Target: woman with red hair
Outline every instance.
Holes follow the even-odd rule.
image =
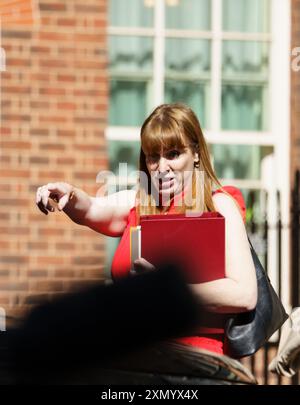
[[[226,314],[250,311],[255,307],[257,299],[257,286],[255,270],[249,246],[244,222],[245,218],[245,205],[241,192],[234,187],[222,187],[216,176],[211,163],[207,145],[198,120],[193,111],[185,105],[176,103],[159,105],[145,121],[141,129],[141,143],[139,169],[140,177],[137,190],[126,190],[103,197],[91,197],[81,190],[66,183],[50,183],[38,189],[36,201],[40,209],[46,214],[54,209],[49,202],[49,198],[56,198],[59,209],[64,211],[73,221],[106,235],[122,237],[112,262],[111,273],[114,281],[130,275],[130,228],[139,224],[140,216],[145,214],[198,213],[217,211],[225,217],[226,224],[225,239],[226,262],[224,278],[199,284],[189,284],[199,303],[199,311],[217,314],[216,318],[226,320]],[[227,351],[224,347],[224,328],[218,333],[201,332],[201,327],[196,335],[178,339],[183,343],[222,354]],[[139,272],[155,270],[152,264],[142,258],[135,261],[135,271]]]

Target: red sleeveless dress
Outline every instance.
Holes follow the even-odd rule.
[[[134,207],[130,210],[126,227],[119,244],[114,255],[111,267],[111,274],[113,280],[128,276],[130,271],[130,227],[137,226],[136,211],[136,207]],[[200,335],[180,338],[176,339],[178,342],[211,351],[216,353],[223,354],[223,343],[224,335],[223,333],[217,334],[204,333]],[[241,209],[244,222],[246,217],[246,208],[243,196],[240,190],[232,186],[224,186],[223,188],[236,199]],[[168,212],[169,214],[177,212],[174,207],[174,202],[173,200]],[[215,193],[223,191],[221,190],[216,190]]]

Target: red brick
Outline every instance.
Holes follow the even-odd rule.
[[[47,109],[49,109],[50,105],[50,103],[45,101],[41,102],[42,101],[36,102],[32,102],[31,100],[30,104],[30,108],[34,110]],[[33,113],[35,113],[34,111]]]
[[[74,18],[58,18],[57,21],[58,26],[65,26],[70,27],[68,26],[75,27],[78,23],[78,19]]]
[[[57,76],[57,80],[63,82],[76,82],[76,77],[75,75],[65,74],[58,74]]]
[[[30,76],[31,80],[34,82],[38,81],[45,82],[49,83],[50,77],[51,76],[47,73],[43,73],[39,72],[40,73],[32,73]]]
[[[61,33],[53,32],[39,32],[38,37],[42,42],[42,40],[59,41],[71,41],[72,39],[72,35],[70,34]]]
[[[75,11],[82,13],[90,13],[93,15],[97,15],[98,13],[100,14],[106,12],[106,9],[105,4],[101,3],[103,4],[91,5],[87,4],[75,4]]]
[[[13,235],[19,235],[17,236],[25,235],[29,235],[30,231],[29,227],[19,226],[20,227],[10,226],[5,228],[1,226],[0,229],[0,234]]]
[[[74,264],[75,265],[99,265],[103,264],[103,259],[100,255],[98,256],[78,257],[74,257],[72,261]]]
[[[30,277],[47,277],[48,273],[47,270],[41,269],[29,269],[27,272],[27,276]]]
[[[63,289],[63,285],[62,281],[46,281],[42,280],[44,281],[39,281],[35,283],[34,284],[34,290],[39,291],[62,291]]]
[[[60,242],[55,244],[55,248],[59,251],[70,250],[74,250],[76,247],[77,246],[73,243],[68,243]]]
[[[27,248],[30,250],[46,250],[48,247],[48,243],[46,242],[30,242],[27,244]]]
[[[60,164],[67,165],[74,165],[76,163],[76,159],[74,158],[67,157],[63,157],[61,158],[57,158],[57,164],[62,165]]]
[[[5,30],[5,29],[1,31],[1,36],[4,40],[4,38],[9,38],[14,39],[18,38],[22,40],[28,40],[32,38],[32,33],[27,30],[28,31],[23,30],[25,31],[18,30],[14,31],[13,29]]]
[[[3,94],[30,94],[31,92],[31,88],[28,86],[23,87],[21,86],[3,86],[2,89]]]
[[[64,145],[60,143],[40,143],[39,147],[40,147],[41,150],[65,150],[65,145]]]
[[[0,245],[5,251],[0,268],[0,279],[7,291],[2,291],[3,303],[8,306],[7,313],[21,317],[42,300],[49,300],[79,285],[80,280],[101,280],[105,255],[105,245],[102,237],[91,230],[73,223],[64,213],[56,213],[47,216],[41,213],[35,204],[36,188],[58,177],[95,195],[95,178],[100,166],[107,166],[107,151],[104,130],[107,126],[108,96],[108,80],[106,38],[106,5],[104,0],[86,4],[77,0],[73,2],[53,0],[41,0],[39,25],[8,29],[3,32],[3,46],[6,50],[10,69],[2,73],[2,143],[0,189],[3,206],[0,206],[1,234]],[[81,179],[74,179],[74,173],[83,173]],[[90,173],[94,174],[89,180]]]
[[[10,301],[10,297],[8,296],[4,296],[3,293],[0,296],[0,305],[8,305]]]
[[[67,9],[67,4],[64,2],[46,3],[40,2],[39,7],[41,11],[50,11],[61,12],[65,12]]]
[[[31,66],[31,61],[30,59],[16,58],[12,58],[10,57],[6,59],[6,64],[7,68],[18,66],[16,67],[27,67]]]
[[[63,265],[64,263],[64,258],[62,257],[44,256],[40,256],[36,258],[38,266],[39,265],[49,265],[47,264]]]
[[[44,60],[40,60],[40,67],[43,68],[51,69],[56,68],[68,68],[66,67],[70,66],[70,62],[68,60],[54,59],[42,59]]]
[[[67,103],[65,102],[63,103],[60,102],[57,104],[57,108],[60,110],[67,110],[74,111],[78,108],[76,103],[69,103],[71,102]]]
[[[53,95],[58,96],[65,95],[66,91],[64,90],[66,89],[60,88],[50,87],[52,88],[41,88],[39,89],[39,93],[42,95]]]
[[[40,136],[48,136],[49,134],[49,130],[47,129],[32,129],[34,128],[30,129],[30,135],[34,135],[35,137],[35,135]]]
[[[31,142],[19,141],[1,141],[0,144],[0,148],[11,149],[16,149],[18,150],[23,149],[21,150],[27,149],[27,150],[31,148]]]
[[[42,113],[39,117],[39,121],[44,124],[44,123],[58,124],[62,124],[67,122],[68,121],[68,117],[64,115],[42,115]]]
[[[51,178],[55,178],[57,180],[62,180],[66,177],[65,176],[64,172],[58,171],[51,171]],[[43,181],[49,179],[49,171],[39,171],[38,174],[39,179]]]
[[[2,164],[7,163],[7,164],[11,162],[11,158],[12,157],[3,155],[1,156],[0,154],[0,161]]]
[[[0,171],[0,177],[5,178],[28,178],[30,174],[30,171],[28,170],[22,170],[14,169],[6,170],[4,169]]]
[[[7,127],[1,127],[0,130],[0,134],[5,135],[10,135],[11,133],[11,128]]]
[[[24,264],[28,262],[28,257],[20,256],[5,256],[1,255],[0,258],[0,263],[5,263],[20,264]]]
[[[48,237],[51,236],[58,236],[63,237],[65,233],[63,229],[51,228],[46,228],[44,229],[39,229],[39,235],[42,236]]]
[[[4,282],[0,280],[0,291],[24,291],[28,290],[28,282],[24,281],[12,282]]]
[[[6,213],[0,212],[0,220],[3,221],[9,221],[10,219],[10,213],[4,212]]]
[[[31,45],[30,50],[32,53],[43,54],[47,54],[51,53],[51,48],[48,46],[32,46]]]
[[[33,156],[29,159],[30,164],[44,165],[48,165],[49,163],[49,158],[45,157],[41,157]]]
[[[62,278],[66,279],[74,277],[74,270],[67,270],[61,269],[63,270],[55,270],[53,275],[57,278]]]
[[[11,245],[9,241],[0,241],[0,249],[9,249]]]

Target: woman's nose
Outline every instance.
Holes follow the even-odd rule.
[[[164,157],[160,157],[159,163],[158,165],[158,169],[160,173],[162,173],[168,170],[169,168],[168,162],[166,158]]]

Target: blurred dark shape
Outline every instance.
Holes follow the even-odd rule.
[[[69,371],[99,364],[153,343],[169,338],[190,335],[199,322],[199,308],[181,273],[174,265],[164,264],[159,270],[123,279],[111,285],[96,285],[89,289],[61,297],[50,303],[41,305],[33,310],[21,326],[6,333],[11,369],[15,383],[45,383],[54,379],[58,380]]]

